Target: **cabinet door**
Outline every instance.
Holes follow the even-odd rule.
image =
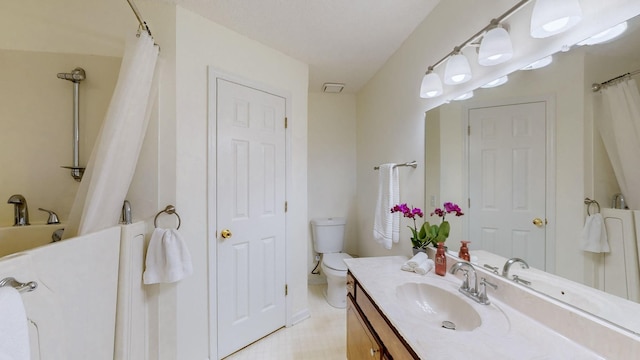
[[[347,358],[350,360],[361,360],[382,359],[382,347],[371,332],[355,306],[351,297],[347,295]]]

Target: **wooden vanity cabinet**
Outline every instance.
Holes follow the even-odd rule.
[[[419,358],[400,336],[364,290],[350,272],[347,275],[347,356],[348,360],[367,359],[389,359],[402,360]]]

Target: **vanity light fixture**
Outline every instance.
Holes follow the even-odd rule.
[[[552,63],[553,59],[552,55],[548,55],[550,56],[545,57],[534,62],[522,68],[521,70],[532,70],[541,68],[546,66]]]
[[[469,99],[473,97],[474,95],[473,89],[472,91],[467,92],[453,99],[455,101],[460,101]]]
[[[508,77],[509,76],[505,75],[486,84],[480,87],[483,88],[492,88],[505,84],[507,81],[508,83]]]
[[[494,19],[486,26],[459,45],[455,47],[453,51],[449,53],[432,65],[429,66],[422,80],[420,88],[420,98],[430,98],[438,96],[442,94],[442,83],[436,80],[440,80],[439,77],[433,70],[446,61],[446,66],[443,80],[446,85],[455,85],[464,83],[472,78],[471,68],[468,60],[461,52],[466,46],[476,46],[480,44],[479,59],[482,56],[482,64],[491,65],[498,64],[508,60],[513,56],[513,52],[509,35],[506,29],[501,24],[509,17],[521,9],[533,0],[521,0],[501,15]],[[480,41],[484,35],[485,39]],[[492,40],[494,37],[499,39]]]
[[[535,38],[544,38],[561,33],[576,25],[582,18],[582,11],[578,0],[536,0],[531,17],[530,32],[531,36]]]
[[[461,84],[468,81],[472,78],[471,70],[468,59],[461,53],[459,48],[455,48],[452,56],[448,60],[445,69],[444,80],[445,84],[454,85]]]
[[[577,44],[581,46],[586,45],[591,45],[600,44],[614,39],[619,36],[627,30],[628,25],[626,21],[621,23],[599,33]]]
[[[420,98],[430,98],[438,96],[443,93],[443,88],[441,80],[438,74],[433,72],[433,68],[429,67],[428,71],[423,77],[420,89]]]
[[[489,30],[484,36],[481,42],[478,54],[478,64],[485,66],[490,66],[502,63],[511,59],[513,55],[513,48],[509,34],[505,28],[501,26],[496,22],[495,27]]]

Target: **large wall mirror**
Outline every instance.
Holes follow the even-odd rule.
[[[508,75],[508,82],[498,87],[475,89],[473,98],[462,101],[452,101],[427,112],[425,149],[426,173],[425,201],[427,209],[448,200],[465,204],[469,215],[463,218],[455,236],[471,240],[470,249],[488,251],[503,258],[522,257],[532,267],[565,279],[597,289],[604,289],[599,268],[606,255],[582,251],[579,246],[587,212],[585,197],[596,200],[603,209],[612,207],[612,196],[621,192],[596,125],[601,94],[592,91],[592,83],[600,83],[640,68],[640,18],[629,19],[627,31],[614,40],[596,45],[576,45],[555,54],[548,66],[533,70],[519,70]],[[519,132],[533,133],[542,141],[530,144],[523,141],[517,145],[522,153],[510,153],[508,161],[511,167],[525,166],[524,171],[501,170],[481,168],[500,163],[499,155],[489,155],[483,150],[500,144],[482,142],[483,135],[489,134],[502,141],[514,141],[512,135]],[[509,193],[509,206],[527,202],[522,211],[500,212],[498,205],[488,213],[479,208],[480,197],[491,193],[491,199],[499,199],[505,193]],[[493,221],[496,229],[513,225],[505,231],[510,234],[507,244],[500,243],[490,235],[478,230],[478,221]],[[479,119],[508,119],[518,113],[542,119],[540,123],[522,123],[507,127],[501,125],[500,120],[482,123]],[[500,176],[511,178],[515,174],[527,174],[526,178],[519,179],[521,185],[530,188],[527,198],[518,199],[516,194],[528,192],[513,190]],[[633,332],[640,333],[640,324],[622,320],[585,307],[590,312]],[[624,295],[613,291],[603,297],[619,299],[640,314],[637,294]],[[530,205],[538,206],[539,210],[523,211]],[[522,232],[518,227],[520,223],[529,230]],[[450,249],[457,249],[458,244],[448,244]],[[490,162],[481,156],[495,156]],[[478,188],[488,183],[492,184],[491,188]],[[598,211],[596,206],[591,206],[590,212]]]

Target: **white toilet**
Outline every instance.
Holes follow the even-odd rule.
[[[321,270],[326,275],[327,281],[326,299],[329,304],[337,308],[346,308],[346,283],[347,267],[343,260],[351,257],[350,255],[342,252],[344,241],[344,230],[346,222],[344,218],[320,218],[311,220],[313,242],[315,251],[321,254],[322,258]]]

